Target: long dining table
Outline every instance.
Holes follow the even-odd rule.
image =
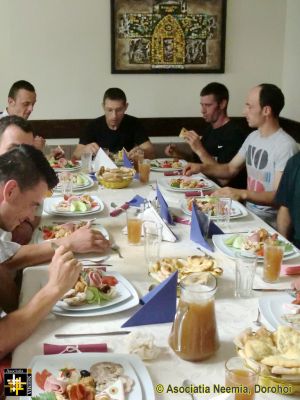
[[[191,399],[190,394],[184,392],[181,388],[185,379],[189,379],[194,385],[205,385],[211,387],[215,384],[224,385],[224,364],[225,360],[237,354],[232,340],[247,327],[253,327],[253,321],[257,319],[259,297],[269,295],[262,292],[254,292],[250,298],[235,298],[234,293],[234,260],[215,249],[213,255],[224,271],[222,276],[218,279],[218,288],[215,301],[217,326],[220,340],[219,350],[209,359],[199,362],[190,362],[180,359],[171,349],[168,344],[168,338],[171,328],[171,323],[145,325],[128,328],[132,331],[154,335],[155,343],[161,351],[156,359],[144,362],[152,379],[154,392],[158,386],[161,393],[155,392],[156,400],[170,400],[175,399],[186,400]],[[133,285],[140,297],[146,294],[154,281],[148,274],[148,268],[144,255],[143,245],[129,246],[123,229],[126,224],[126,212],[116,217],[109,216],[112,202],[119,206],[138,194],[146,198],[154,193],[157,181],[164,179],[162,173],[151,171],[149,184],[142,184],[135,179],[128,188],[118,189],[106,189],[95,184],[88,192],[97,195],[106,205],[101,213],[93,215],[96,219],[95,223],[100,224],[109,232],[110,241],[118,245],[123,258],[120,258],[116,252],[111,252],[108,261],[113,266],[107,268],[108,272],[112,270],[119,272]],[[82,318],[76,318],[49,314],[30,337],[14,350],[12,364],[13,368],[27,368],[34,356],[43,354],[43,343],[57,344],[107,343],[109,350],[114,353],[127,353],[126,336],[95,336],[57,339],[54,335],[60,333],[86,333],[121,330],[121,325],[139,308],[135,307],[115,314]],[[160,257],[178,257],[183,258],[193,254],[200,254],[199,245],[190,240],[190,225],[178,223],[171,227],[179,239],[176,243],[162,241]],[[25,305],[47,280],[47,265],[26,268],[23,273],[23,281],[19,305]],[[238,219],[231,220],[225,232],[242,232],[263,227],[270,229],[260,218],[248,211],[247,215]],[[179,216],[183,216],[179,203],[185,199],[185,194],[167,190],[164,186],[159,186],[172,212]],[[44,211],[41,224],[46,225],[54,221],[65,221],[67,218],[48,215]],[[206,397],[201,394],[195,394],[195,399],[213,398],[212,392]],[[287,399],[292,397],[284,395],[272,395],[271,399]],[[292,264],[300,263],[300,256],[285,262]],[[256,273],[261,275],[262,267],[260,263]],[[292,281],[292,277],[283,277],[283,281]],[[91,254],[88,258],[98,258],[98,254]],[[147,400],[147,393],[144,394],[143,400]]]

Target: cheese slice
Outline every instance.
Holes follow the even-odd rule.
[[[112,384],[104,390],[97,396],[105,395],[107,394],[111,400],[125,400],[125,395],[123,383],[121,379],[118,379]],[[94,397],[99,400],[101,400],[101,397],[96,397],[98,396]]]

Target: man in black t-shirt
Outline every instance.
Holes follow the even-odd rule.
[[[196,162],[209,163],[213,160],[222,163],[228,163],[235,156],[242,145],[247,135],[235,122],[231,121],[227,114],[227,109],[229,98],[228,90],[222,83],[212,82],[203,88],[200,94],[200,102],[202,114],[204,119],[208,124],[203,136],[199,136],[196,132],[192,130],[184,133],[184,138],[194,152],[192,161]],[[222,186],[228,185],[238,188],[246,188],[247,174],[244,168],[233,180],[217,179],[217,182]],[[173,157],[181,157],[185,158],[185,155],[178,152],[175,145],[168,145],[165,150],[166,154]]]
[[[83,152],[91,152],[94,156],[101,147],[114,153],[125,148],[129,153],[130,158],[139,147],[144,151],[145,158],[154,158],[154,150],[153,146],[145,132],[144,128],[138,119],[132,116],[125,114],[128,105],[125,93],[120,88],[110,88],[104,93],[103,103],[104,115],[92,121],[88,126],[86,133],[80,139],[80,141],[75,150],[74,157],[79,158]]]

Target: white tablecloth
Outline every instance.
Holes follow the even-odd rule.
[[[224,384],[224,364],[225,360],[235,355],[235,349],[233,343],[233,338],[246,327],[253,326],[252,321],[257,318],[258,298],[261,294],[254,293],[251,299],[238,299],[233,297],[234,281],[234,262],[217,251],[215,255],[224,270],[224,274],[218,281],[218,290],[216,296],[216,310],[217,322],[220,340],[220,347],[217,353],[209,359],[202,362],[194,363],[183,361],[174,354],[168,346],[168,337],[171,327],[171,323],[138,327],[130,329],[145,332],[151,332],[155,337],[156,344],[161,348],[161,353],[157,359],[153,361],[145,362],[152,379],[154,387],[158,384],[164,385],[164,393],[155,395],[158,400],[191,399],[190,395],[186,393],[165,393],[169,385],[180,387],[183,380],[187,378],[197,385]],[[59,317],[51,314],[42,322],[34,334],[14,351],[13,358],[13,367],[24,368],[28,366],[33,356],[42,354],[43,343],[75,344],[82,343],[99,343],[105,341],[114,353],[126,352],[124,344],[124,336],[93,337],[61,339],[56,339],[53,334],[65,332],[95,332],[119,330],[121,326],[133,313],[134,308],[121,313],[98,317],[84,318]],[[113,218],[109,216],[110,206],[111,201],[119,205],[139,194],[145,197],[154,189],[149,185],[142,186],[139,182],[134,181],[129,188],[118,190],[97,189],[97,193],[106,205],[105,210],[97,216],[97,222],[101,223],[109,232],[111,238],[119,245],[124,258],[119,258],[117,254],[113,254],[109,260],[115,270],[121,273],[134,285],[140,296],[144,295],[153,281],[147,274],[147,268],[143,252],[143,246],[128,246],[126,236],[122,233],[122,229],[125,225],[125,213]],[[185,257],[189,255],[199,253],[197,249],[198,245],[189,240],[189,225],[177,224],[173,229],[179,238],[179,242],[175,243],[163,242],[161,248],[161,256],[176,256]],[[25,304],[42,285],[46,278],[46,266],[27,268],[24,272],[24,276],[21,297],[21,304]],[[255,216],[249,215],[243,218],[234,220],[230,224],[230,231],[240,232],[259,227],[266,227],[265,223]],[[175,213],[182,215],[181,210],[177,208],[180,200],[184,195],[162,189],[163,194]],[[58,221],[57,217],[43,215],[43,222]],[[152,171],[150,184],[155,184],[156,178],[163,175]],[[292,259],[289,263],[297,263],[300,259]],[[196,399],[205,399],[203,395],[197,395]],[[280,396],[282,400],[288,396]],[[272,399],[278,396],[272,395]]]

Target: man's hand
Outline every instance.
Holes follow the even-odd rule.
[[[144,153],[144,151],[138,146],[136,146],[130,150],[127,154],[129,159],[133,159],[136,156],[145,154]]]
[[[34,139],[34,141],[33,146],[37,149],[41,151],[43,151],[45,147],[46,141],[43,137],[39,136],[35,136]]]
[[[185,141],[189,144],[192,150],[196,153],[204,149],[204,148],[201,142],[202,137],[198,135],[195,131],[192,130],[190,131],[185,132],[184,137]]]
[[[238,201],[242,201],[246,199],[245,194],[245,190],[241,189],[237,189],[229,187],[226,187],[218,189],[213,193],[212,192],[212,196],[224,197],[228,197],[234,200]]]
[[[67,247],[72,251],[76,253],[86,253],[93,252],[102,253],[106,251],[110,246],[110,242],[103,236],[101,232],[94,230],[90,228],[90,223],[80,228],[75,231],[70,235],[57,241],[60,244],[62,244]]]
[[[83,149],[82,153],[87,153],[89,152],[93,154],[93,155],[97,155],[95,154],[97,153],[99,149],[99,145],[97,143],[93,142],[91,143],[90,143],[84,146],[84,151]]]
[[[21,245],[25,245],[29,243],[32,237],[33,232],[34,230],[31,223],[26,221],[25,221],[16,227],[12,233],[12,241],[20,244]]]
[[[47,286],[52,288],[58,291],[59,295],[61,296],[71,288],[74,286],[79,276],[82,266],[80,262],[76,259],[71,251],[68,251],[65,247],[61,246],[56,250],[49,268],[49,278]]]
[[[189,163],[184,167],[183,171],[183,175],[188,176],[192,176],[190,175],[196,174],[200,172],[201,172],[201,168],[202,164],[198,163]]]

